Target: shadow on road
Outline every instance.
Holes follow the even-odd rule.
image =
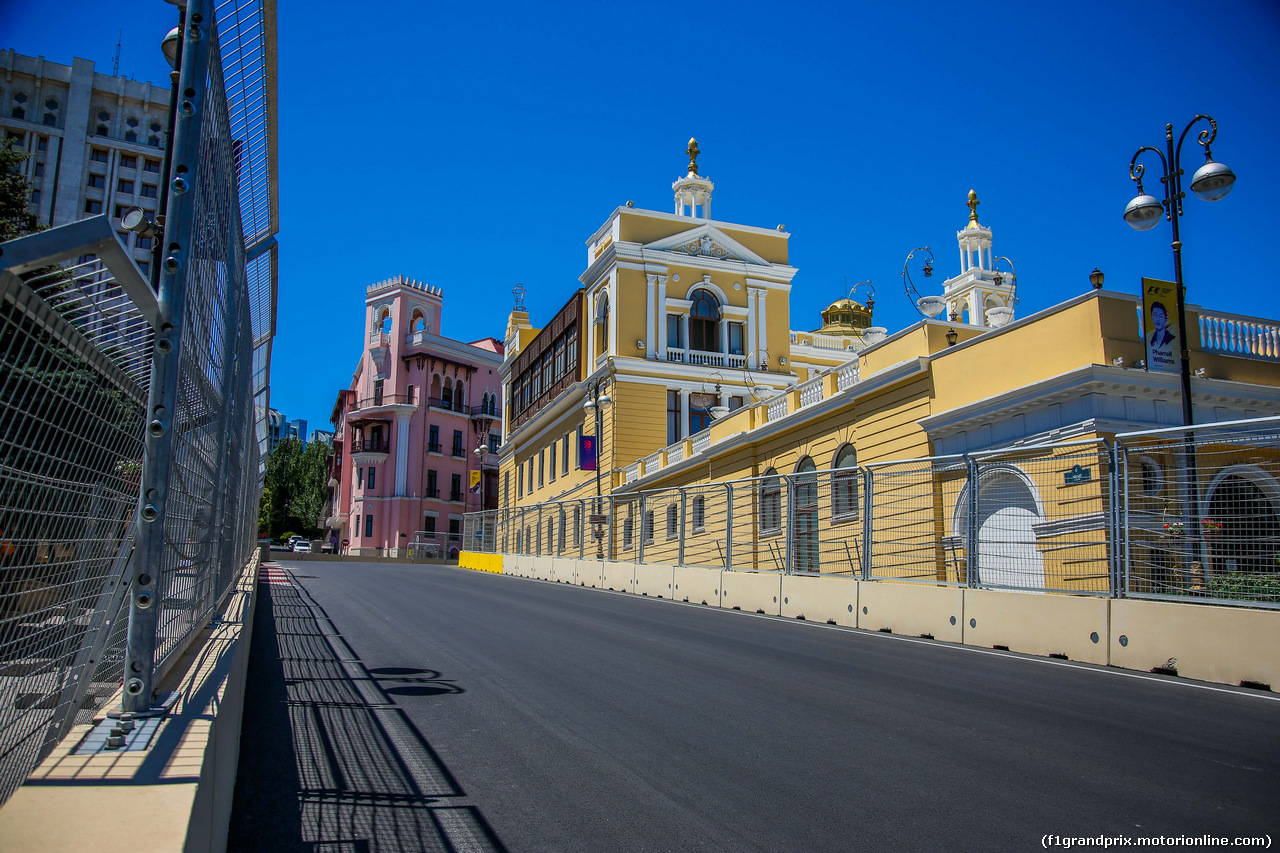
[[[249,670],[238,773],[228,841],[230,851],[306,851],[312,853],[347,851],[506,851],[476,806],[466,803],[466,795],[443,762],[388,694],[422,696],[464,692],[435,671],[396,667],[368,670],[333,626],[323,609],[296,583],[260,583]]]

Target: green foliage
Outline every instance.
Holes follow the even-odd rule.
[[[1206,581],[1206,595],[1213,598],[1247,600],[1269,602],[1280,602],[1280,574],[1243,572],[1215,574]]]
[[[297,530],[309,538],[319,538],[318,520],[328,501],[327,478],[327,459],[329,450],[323,443],[315,442],[305,445],[295,437],[281,441],[267,457],[266,478],[260,505],[260,525],[275,538],[280,538],[286,530]]]
[[[35,232],[37,228],[37,217],[28,208],[28,202],[32,188],[20,170],[23,163],[29,155],[14,146],[14,139],[5,139],[0,144],[0,242],[6,241]]]

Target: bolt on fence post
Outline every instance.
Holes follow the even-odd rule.
[[[979,471],[977,462],[965,453],[964,459],[967,471],[968,483],[966,522],[966,584],[969,589],[979,587],[978,522],[979,500]]]
[[[724,557],[724,569],[732,569],[733,535],[733,483],[725,482],[726,492],[726,547]]]
[[[139,557],[133,564],[128,632],[123,680],[122,710],[134,713],[148,712],[151,708],[159,602],[156,595],[163,563],[173,441],[181,366],[180,355],[193,224],[194,195],[189,182],[196,180],[205,92],[204,80],[211,40],[204,37],[203,0],[189,0],[186,25],[182,30],[180,89],[191,92],[175,121],[171,166],[164,192],[171,195],[163,236],[163,259],[158,296],[159,324],[154,343],[142,479]]]
[[[863,580],[870,580],[872,571],[873,517],[873,470],[867,467],[864,471],[863,508],[863,541],[861,575]]]

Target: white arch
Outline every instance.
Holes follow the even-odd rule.
[[[978,578],[981,585],[1029,589],[1043,589],[1045,584],[1043,557],[1037,548],[1034,526],[1045,519],[1043,503],[1035,484],[1023,470],[1012,464],[1000,464],[981,469],[978,486],[979,506],[977,553]],[[963,538],[967,527],[970,483],[966,483],[960,492],[953,514],[953,533]]]

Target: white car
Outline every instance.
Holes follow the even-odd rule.
[[[300,539],[295,541],[292,546],[292,551],[295,553],[310,553],[312,550],[311,545],[309,541]]]

